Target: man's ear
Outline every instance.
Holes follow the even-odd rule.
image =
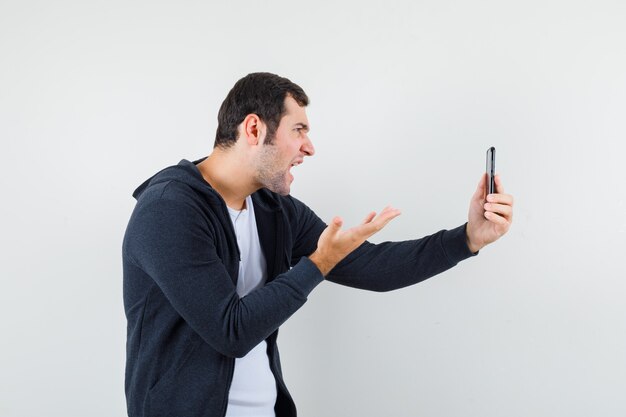
[[[242,132],[245,139],[248,144],[252,146],[257,145],[261,142],[261,138],[263,133],[265,129],[265,124],[261,120],[258,115],[254,114],[247,115],[242,123]]]

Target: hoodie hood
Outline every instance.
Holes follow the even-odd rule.
[[[205,181],[202,175],[196,165],[207,157],[191,162],[185,159],[182,160],[176,165],[165,168],[143,182],[133,193],[133,197],[137,199],[151,186],[171,181],[176,181],[186,184],[196,191],[208,197],[221,199],[209,183]]]
[[[196,165],[208,158],[205,157],[192,162],[184,159],[176,165],[165,168],[143,182],[140,186],[136,188],[132,195],[137,200],[142,196],[149,187],[160,184],[172,181],[176,181],[187,185],[210,202],[226,206],[225,202],[219,194],[203,177]],[[252,195],[253,200],[255,205],[268,210],[281,210],[280,197],[266,189],[260,189]]]

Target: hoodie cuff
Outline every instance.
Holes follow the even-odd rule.
[[[466,229],[467,223],[464,224],[454,229],[444,231],[442,238],[442,242],[445,253],[450,262],[454,265],[463,260],[478,254],[480,252],[472,253],[467,244],[467,238]]]
[[[324,277],[315,264],[307,257],[302,257],[298,263],[291,268],[290,273],[294,273],[298,275],[298,279],[297,280],[300,288],[306,296],[319,284],[324,281]]]

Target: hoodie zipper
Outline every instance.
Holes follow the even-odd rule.
[[[284,226],[282,216],[282,211],[279,206],[275,212],[276,228],[276,244],[274,258],[272,276],[282,272],[281,264],[284,251]],[[225,392],[222,408],[221,417],[225,417],[227,412],[228,400],[234,374],[235,363],[236,359],[230,358],[230,360],[227,386]],[[282,378],[277,377],[277,370],[273,368],[272,363],[268,354],[268,361],[270,361],[270,368],[275,380],[283,392],[293,405],[293,400],[290,395]],[[238,247],[236,243],[236,236],[225,202],[222,208],[227,217],[229,225],[228,229],[232,235],[237,249],[238,257],[240,260],[240,255]],[[274,348],[276,350],[276,340],[273,340]]]
[[[229,363],[228,382],[226,388],[222,406],[222,410],[221,417],[225,417],[226,415],[228,403],[229,394],[232,383],[235,365],[235,360],[237,360],[233,358],[229,358],[230,364]]]

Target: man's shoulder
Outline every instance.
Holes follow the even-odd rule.
[[[172,179],[149,185],[138,199],[138,203],[150,203],[162,200],[171,200],[183,202],[187,200],[193,200],[198,198],[198,193],[193,190],[189,185],[183,182]]]
[[[212,217],[211,213],[220,213],[219,206],[219,201],[215,198],[207,198],[206,193],[199,192],[187,183],[173,179],[153,184],[146,188],[142,195],[138,198],[135,210],[139,213],[145,213],[167,211],[178,211],[181,216],[188,217],[193,214],[203,218]]]

